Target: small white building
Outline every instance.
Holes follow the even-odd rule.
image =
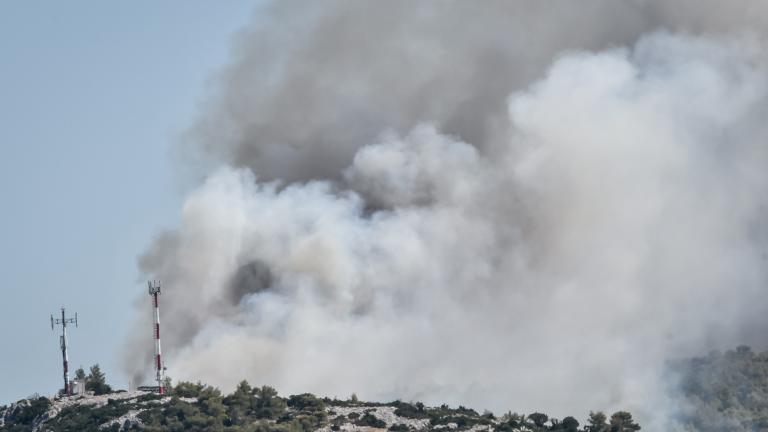
[[[84,396],[86,392],[86,384],[85,380],[80,380],[74,379],[76,380],[72,380],[70,384],[71,386],[72,395],[77,396]]]

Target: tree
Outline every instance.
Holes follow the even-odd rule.
[[[536,412],[531,414],[528,417],[536,426],[540,428],[544,427],[544,426],[548,419],[548,416],[545,414]]]
[[[511,428],[515,428],[519,427],[524,420],[524,416],[510,411],[505,414],[501,417],[502,424],[507,424]]]
[[[745,357],[752,357],[754,354],[750,346],[745,345],[741,345],[736,348],[736,353],[738,356]]]
[[[95,395],[100,395],[105,394],[113,392],[111,388],[106,382],[105,375],[100,369],[99,365],[96,364],[92,366],[91,365],[89,374],[86,378],[86,390],[93,391]]]
[[[417,403],[414,405],[400,401],[396,401],[394,404],[396,408],[394,411],[394,414],[401,417],[416,419],[424,418],[428,417],[424,409],[423,404]]]
[[[360,419],[355,422],[356,425],[361,426],[366,426],[376,428],[386,428],[386,423],[369,412],[366,412]]]
[[[255,397],[254,406],[254,412],[257,418],[264,419],[276,419],[284,413],[286,409],[286,403],[284,399],[280,397],[275,389],[269,386],[263,386],[260,388],[255,388],[251,391]]]
[[[587,431],[592,432],[604,432],[608,431],[608,425],[606,421],[607,419],[606,415],[599,411],[597,412],[590,412],[588,421],[589,425],[586,428]]]
[[[173,393],[173,388],[172,381],[171,377],[166,376],[163,381],[163,384],[166,392],[169,393]]]
[[[325,410],[325,406],[323,401],[312,394],[308,393],[297,395],[291,395],[288,400],[287,405],[297,410],[302,411],[321,412]]]
[[[175,396],[188,398],[193,397],[197,397],[205,386],[201,382],[195,383],[184,381],[182,381],[177,383],[173,390],[173,393]]]
[[[611,416],[610,423],[610,432],[628,432],[640,430],[641,428],[638,424],[634,422],[632,416],[629,412],[623,411],[618,411]]]
[[[234,392],[230,395],[225,398],[225,404],[229,406],[239,406],[250,411],[253,399],[252,390],[253,390],[247,381],[243,379],[238,385]]]
[[[224,398],[223,403],[228,407],[227,410],[230,425],[240,425],[245,424],[247,418],[251,413],[255,404],[251,386],[249,385],[247,381],[243,380],[238,385],[235,391],[230,395]]]
[[[563,419],[561,423],[562,429],[567,432],[576,432],[578,431],[579,423],[574,417],[570,416],[568,416]]]
[[[226,409],[222,401],[221,393],[217,388],[210,386],[205,386],[200,392],[198,396],[198,405],[203,413],[214,418],[215,423],[219,423],[224,420],[224,416]]]
[[[75,372],[75,379],[79,381],[84,382],[86,379],[86,375],[82,367],[79,367]]]

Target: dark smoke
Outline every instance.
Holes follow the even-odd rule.
[[[210,101],[189,133],[189,144],[234,167],[249,167],[263,179],[303,180],[339,178],[339,173],[350,164],[357,149],[376,140],[381,131],[392,130],[403,135],[422,122],[436,124],[439,130],[489,152],[506,140],[506,101],[509,95],[538,79],[556,57],[572,50],[599,50],[632,44],[642,35],[652,30],[667,29],[698,34],[762,31],[768,27],[768,9],[763,1],[753,0],[730,3],[717,0],[637,1],[592,0],[584,1],[559,0],[544,2],[533,0],[465,2],[455,1],[416,2],[398,0],[383,2],[336,1],[319,4],[289,1],[272,3],[258,10],[253,25],[238,35],[233,63],[222,72]]]
[[[233,305],[239,305],[247,296],[260,293],[270,288],[273,283],[271,272],[268,266],[262,262],[255,260],[243,265],[237,269],[229,285],[230,300]]]

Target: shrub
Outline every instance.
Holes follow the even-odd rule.
[[[12,420],[14,424],[23,425],[31,425],[36,418],[46,412],[51,405],[51,401],[46,398],[41,397],[29,400],[29,405],[21,409],[20,411]]]
[[[175,396],[189,398],[194,397],[198,397],[201,391],[205,387],[201,382],[195,383],[182,381],[177,384],[173,390],[173,393]]]
[[[399,401],[394,403],[395,408],[394,414],[401,417],[416,419],[426,418],[428,416],[424,409],[423,404],[418,404],[415,406],[408,403],[400,402]],[[418,409],[420,405],[421,409]]]
[[[358,421],[354,423],[359,426],[366,426],[378,428],[386,428],[386,423],[376,417],[371,413],[367,411]]]
[[[531,414],[527,417],[539,428],[544,427],[544,426],[548,419],[548,416],[545,414],[536,412]]]
[[[576,432],[578,431],[579,423],[574,417],[570,416],[563,418],[561,425],[562,425],[562,429],[566,431],[567,432]]]
[[[300,411],[324,411],[325,405],[323,401],[315,396],[309,393],[305,393],[298,395],[291,395],[288,400],[287,403],[288,406]]]

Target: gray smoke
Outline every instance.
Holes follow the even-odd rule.
[[[568,50],[597,50],[630,45],[645,33],[659,29],[704,33],[761,30],[768,28],[768,11],[763,0],[727,2],[712,0],[643,1],[639,0],[538,1],[532,0],[470,2],[450,1],[417,2],[399,0],[383,2],[277,2],[257,11],[253,25],[238,36],[232,64],[219,77],[219,85],[199,121],[190,131],[186,153],[192,147],[236,167],[251,167],[262,179],[307,180],[322,178],[336,179],[360,147],[373,142],[385,128],[404,134],[422,122],[436,123],[442,131],[486,151],[505,142],[506,100],[510,93],[524,88],[541,75],[557,56]]]
[[[768,4],[756,1],[571,1],[531,2],[279,2],[258,11],[251,26],[238,35],[233,63],[224,70],[182,149],[214,167],[182,207],[180,229],[160,236],[139,262],[143,272],[164,282],[164,341],[172,377],[205,381],[231,389],[239,379],[275,385],[281,390],[378,399],[412,399],[463,404],[500,411],[545,409],[557,416],[626,407],[648,421],[668,407],[660,375],[666,359],[748,342],[762,347],[768,306],[762,298],[766,281],[768,162],[768,59],[763,30],[768,27]],[[128,342],[130,374],[140,374],[152,345],[137,337]]]

